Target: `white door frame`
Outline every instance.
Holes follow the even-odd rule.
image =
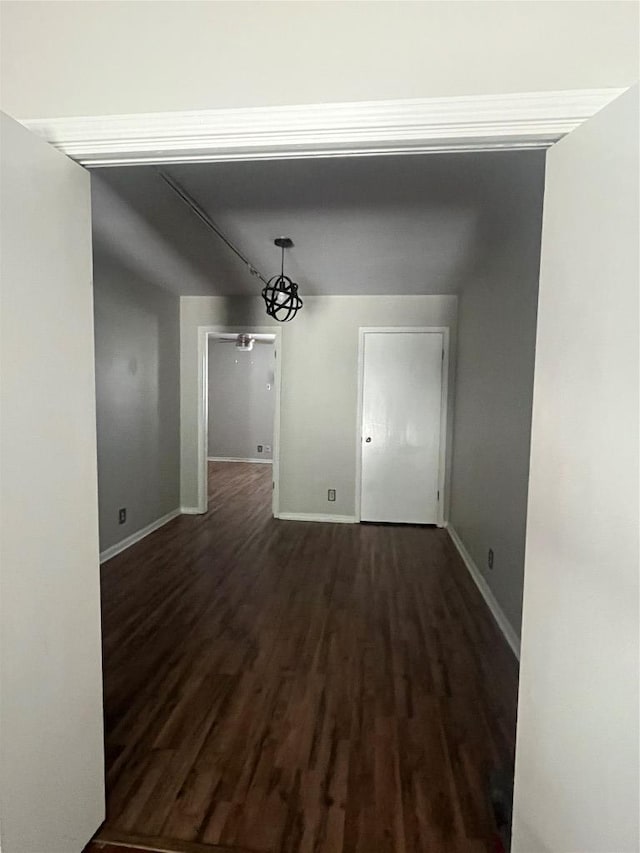
[[[360,155],[548,148],[626,90],[618,88],[521,93],[287,106],[33,119],[23,121],[25,126],[86,167]]]
[[[443,344],[440,439],[438,483],[439,494],[437,527],[443,527],[446,521],[444,510],[446,503],[445,487],[446,483],[447,421],[449,375],[449,349],[450,331],[448,326],[424,326],[420,327],[359,327],[357,403],[356,438],[356,454],[355,513],[356,521],[361,522],[362,453],[362,442],[363,438],[362,427],[364,381],[364,352],[365,336],[372,333],[379,334],[419,333],[424,334],[443,334]]]
[[[268,334],[274,336],[275,374],[274,379],[275,392],[272,467],[272,511],[275,518],[279,518],[279,487],[281,380],[282,362],[282,330],[275,326],[202,326],[198,327],[198,378],[197,423],[198,427],[197,468],[198,502],[197,509],[198,513],[206,513],[208,506],[208,492],[207,488],[208,474],[208,366],[209,338],[222,334],[237,334],[245,332],[251,334]]]

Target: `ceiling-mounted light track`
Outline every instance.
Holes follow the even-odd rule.
[[[214,234],[226,244],[246,266],[251,274],[257,277],[266,285],[268,280],[260,272],[246,257],[224,234],[209,215],[193,197],[170,175],[162,169],[156,168],[156,172],[165,182],[195,214]]]
[[[262,295],[265,301],[267,314],[279,322],[286,322],[293,319],[304,303],[298,294],[298,285],[288,277],[284,275],[284,250],[293,246],[292,240],[287,237],[276,238],[274,244],[282,249],[281,273],[268,280],[224,234],[200,204],[170,175],[162,169],[156,168],[156,172],[173,191],[212,232],[227,245],[246,266],[251,274],[260,279],[265,286],[262,291]]]

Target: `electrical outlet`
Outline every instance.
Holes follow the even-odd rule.
[[[494,563],[494,553],[492,549],[488,549],[488,558],[487,560],[489,569],[493,569]]]
[[[271,446],[269,445],[264,445],[264,452],[266,453],[270,453],[271,451]]]
[[[257,446],[257,451],[258,453],[262,453],[263,451],[263,445],[259,444]]]
[[[124,524],[126,521],[127,512],[126,508],[120,508],[118,512],[118,516],[119,524]]]
[[[334,489],[329,489],[328,492],[328,501],[333,502],[335,502],[336,498],[336,490]]]

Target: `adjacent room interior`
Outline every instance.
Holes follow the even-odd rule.
[[[275,376],[274,335],[220,333],[208,337],[208,462],[272,463],[275,402]]]
[[[535,151],[305,159],[101,169],[92,172],[98,457],[108,817],[98,837],[116,841],[160,839],[253,850],[382,850],[390,837],[412,849],[482,850],[505,832],[513,767],[545,152]],[[276,323],[266,312],[261,289],[281,268],[298,286],[303,305],[290,322]],[[273,240],[285,235],[294,243],[282,255]],[[225,237],[213,233],[198,211]]]
[[[275,335],[266,333],[220,333],[207,335],[207,390],[206,427],[207,451],[206,466],[207,502],[222,503],[226,498],[225,480],[233,480],[242,494],[263,497],[261,502],[256,501],[256,507],[272,516],[273,504],[273,459],[276,383]]]

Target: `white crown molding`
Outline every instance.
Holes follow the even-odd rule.
[[[594,89],[425,99],[272,107],[27,120],[22,124],[85,166],[150,164],[357,155],[384,153],[414,153],[432,151],[493,150],[548,147],[621,94],[624,89]]]
[[[516,658],[520,661],[520,638],[501,608],[488,584],[452,525],[448,523],[446,527],[452,541],[483,598]]]

